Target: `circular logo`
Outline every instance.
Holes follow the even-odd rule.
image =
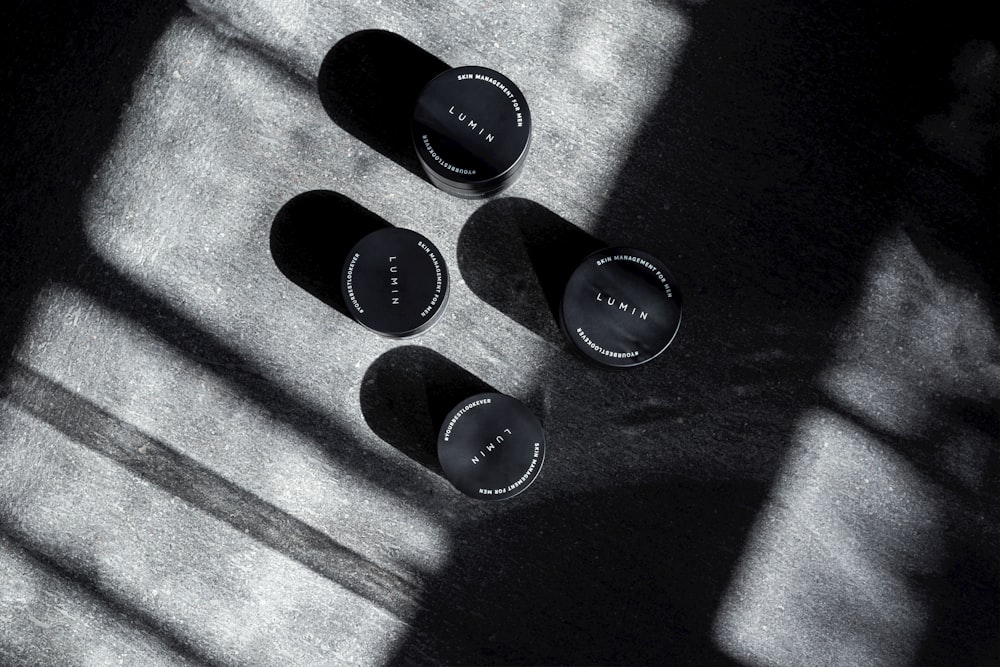
[[[428,239],[414,231],[397,228],[386,228],[370,233],[357,243],[348,254],[343,267],[341,285],[345,304],[355,320],[377,333],[396,338],[415,335],[426,330],[441,316],[448,296],[448,273],[440,252]]]
[[[521,494],[536,478],[544,461],[545,447],[544,433],[538,419],[525,405],[516,399],[499,393],[483,393],[471,397],[463,401],[449,412],[440,429],[437,448],[439,461],[446,476],[457,489],[472,497],[490,500],[499,500]]]
[[[681,296],[672,276],[658,259],[643,251],[630,248],[610,248],[590,255],[581,263],[568,280],[561,305],[561,324],[573,347],[589,360],[610,367],[631,367],[647,362],[661,353],[673,340],[679,328],[682,310]]]
[[[530,143],[531,119],[529,108],[521,90],[505,76],[491,69],[475,66],[463,66],[446,71],[430,81],[418,97],[413,117],[412,136],[415,150],[430,180],[438,187],[454,195],[465,197],[479,197],[495,193],[512,183],[520,171]]]

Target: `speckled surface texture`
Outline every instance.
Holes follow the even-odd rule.
[[[998,43],[986,8],[779,2],[308,2],[203,0],[180,3],[85,2],[60,10],[17,2],[5,18],[0,286],[0,663],[14,665],[666,664],[817,665],[996,664],[1000,658],[1000,341],[997,324]],[[519,182],[496,198],[467,202],[438,191],[423,177],[405,140],[405,100],[429,69],[480,64],[507,74],[526,94],[534,119],[533,145]],[[626,245],[651,251],[674,272],[684,296],[684,322],[667,353],[634,371],[604,371],[573,356],[549,308],[559,267],[593,245]],[[524,494],[499,503],[477,502],[456,492],[437,470],[428,443],[434,398],[476,383],[524,400],[545,426],[548,448],[542,474]],[[349,320],[337,298],[337,248],[366,223],[414,228],[437,244],[453,276],[448,310],[432,330],[404,342],[378,337]]]

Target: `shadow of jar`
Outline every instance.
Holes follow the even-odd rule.
[[[432,350],[418,346],[401,346],[386,352],[369,367],[362,382],[360,401],[363,416],[373,432],[405,455],[446,479],[461,492],[478,499],[497,500],[516,496],[528,488],[536,479],[544,462],[545,438],[541,424],[531,410],[518,399],[500,393],[479,378]]]
[[[411,137],[412,116],[418,95],[431,78],[451,68],[446,63],[397,34],[385,30],[371,29],[352,33],[339,40],[324,57],[317,78],[318,94],[329,117],[339,126],[378,152],[424,180],[428,180],[414,152]]]
[[[342,294],[341,285],[341,272],[349,252],[362,238],[375,231],[394,227],[390,223],[342,194],[325,190],[313,190],[297,195],[283,205],[273,220],[269,239],[272,258],[279,270],[291,281],[323,302],[346,316],[351,316]]]

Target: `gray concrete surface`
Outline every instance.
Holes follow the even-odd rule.
[[[995,664],[1000,657],[1000,536],[998,532],[1000,353],[997,324],[998,42],[985,8],[779,2],[308,2],[203,0],[187,3],[84,2],[67,9],[15,2],[5,21],[0,279],[0,657],[10,665],[670,664],[821,665]],[[520,182],[491,201],[459,201],[421,178],[377,103],[431,59],[500,69],[521,86],[535,115],[534,142]],[[687,307],[678,339],[662,358],[632,372],[606,372],[576,358],[560,338],[546,303],[546,257],[560,259],[579,237],[648,249],[672,267]],[[403,343],[368,334],[337,310],[318,238],[333,242],[352,222],[325,205],[338,192],[382,219],[430,236],[446,257],[454,280],[448,312],[432,331]],[[526,494],[495,505],[466,499],[449,486],[423,450],[429,385],[448,387],[470,377],[522,399],[540,416],[550,441],[544,470]],[[370,28],[401,36],[389,51]]]

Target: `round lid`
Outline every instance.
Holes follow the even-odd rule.
[[[464,66],[449,70],[437,76],[428,83],[418,97],[413,118],[412,133],[415,150],[430,180],[437,186],[457,196],[475,197],[491,194],[512,183],[519,172],[530,143],[531,131],[531,117],[527,102],[518,87],[504,75],[487,68],[475,66]]]
[[[393,227],[375,231],[365,236],[348,253],[342,270],[341,285],[344,301],[350,313],[359,323],[376,332],[391,337],[405,337],[423,332],[439,318],[447,300],[449,289],[447,269],[439,251],[428,239],[414,231]]]
[[[438,436],[438,458],[445,475],[457,489],[472,497],[490,500],[498,500],[514,496],[524,491],[536,478],[544,461],[545,447],[544,433],[538,419],[525,405],[516,399],[499,393],[481,393],[466,399],[453,408],[445,418]]]
[[[657,356],[671,343],[679,328],[682,310],[681,295],[670,273],[657,258],[641,250],[619,247],[602,250],[587,257],[572,274],[566,285],[561,306],[561,322],[565,333],[575,348],[588,359],[606,366],[629,367],[642,364]]]

